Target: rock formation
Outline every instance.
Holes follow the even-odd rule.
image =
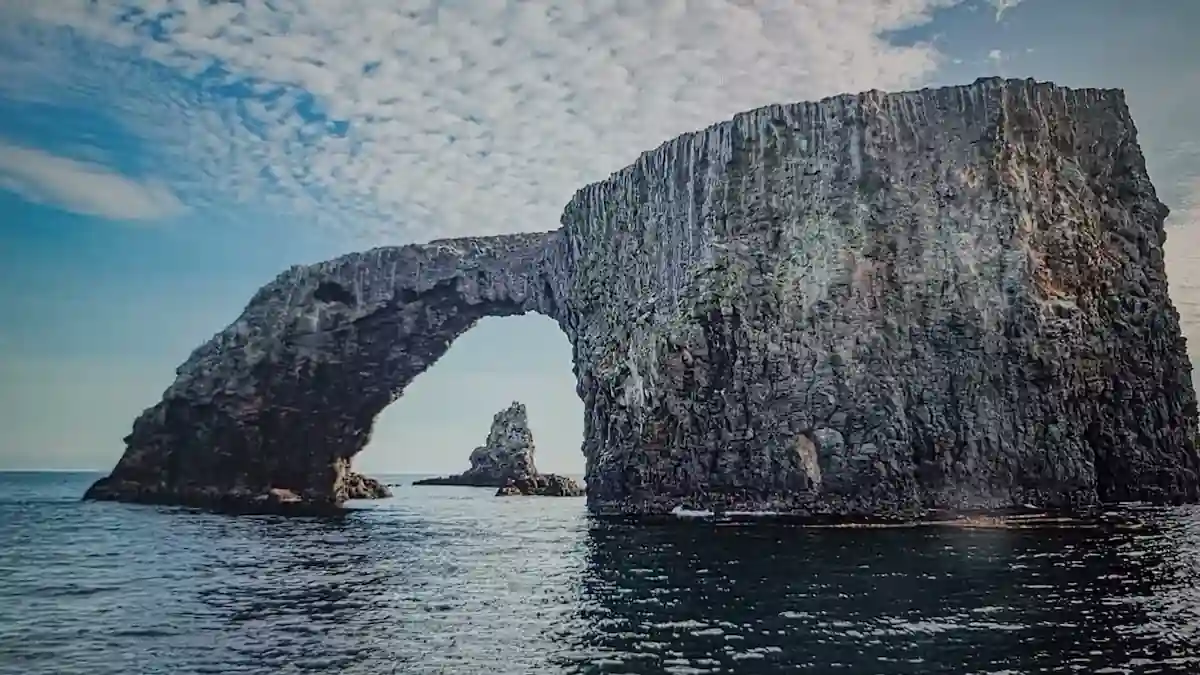
[[[470,468],[463,473],[446,477],[425,479],[414,482],[414,485],[451,485],[500,488],[514,479],[537,475],[534,459],[535,449],[532,434],[528,426],[526,406],[514,401],[509,407],[495,414],[485,444],[474,449],[469,457]]]
[[[499,488],[496,496],[584,496],[584,490],[573,479],[555,474],[542,474],[537,471],[534,460],[535,446],[528,424],[527,409],[519,402],[515,402],[494,416],[485,444],[474,449],[470,456],[470,468],[461,474],[415,481],[413,485],[443,485]]]
[[[563,497],[581,497],[586,495],[585,490],[574,480],[568,477],[556,474],[533,474],[510,479],[497,491],[496,496],[540,496]]]
[[[392,493],[384,484],[375,479],[350,471],[345,478],[346,499],[382,499],[391,497]]]
[[[661,513],[676,507],[770,510],[807,515],[918,517],[933,509],[987,509],[1019,504],[1066,508],[1119,500],[1197,501],[1196,400],[1177,313],[1168,296],[1163,255],[1165,209],[1149,179],[1122,91],[1067,88],[1027,80],[985,79],[969,85],[891,94],[876,91],[758,109],[668,142],[569,200],[558,231],[381,248],[287,271],[259,291],[236,321],[191,355],[160,402],[137,418],[118,466],[87,492],[92,498],[216,505],[253,500],[273,489],[287,489],[315,508],[345,500],[350,459],[366,444],[375,415],[481,317],[537,311],[556,319],[573,345],[578,395],[583,399],[588,505],[594,513]]]

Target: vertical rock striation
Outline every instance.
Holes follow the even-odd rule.
[[[1022,504],[1067,508],[1118,500],[1197,501],[1196,400],[1178,316],[1168,297],[1163,258],[1165,210],[1150,183],[1127,106],[1120,90],[1068,89],[1029,80],[986,79],[969,85],[891,94],[874,91],[808,103],[768,106],[666,143],[606,180],[580,190],[566,207],[560,231],[381,249],[287,272],[260,291],[240,319],[191,356],[162,402],[139,417],[117,469],[88,492],[91,497],[195,503],[238,502],[273,489],[288,489],[307,503],[339,503],[350,457],[365,444],[373,417],[480,316],[540,311],[556,319],[573,344],[578,393],[583,400],[589,507],[595,512],[664,512],[676,506],[781,511],[810,515],[917,517],[933,509],[990,509]]]
[[[930,508],[992,508],[1024,503],[1071,506],[1126,499],[1197,499],[1196,406],[1184,344],[1167,290],[1162,253],[1165,211],[1149,180],[1123,94],[1116,90],[1071,90],[1037,82],[992,79],[965,86],[896,94],[874,92],[756,110],[706,130],[673,140],[611,178],[577,193],[563,217],[576,271],[569,296],[590,318],[576,341],[580,386],[588,416],[584,452],[591,461],[588,490],[596,509],[660,511],[671,504],[816,513],[917,515]]]

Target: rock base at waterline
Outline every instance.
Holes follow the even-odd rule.
[[[415,486],[450,486],[467,487],[494,488],[501,487],[505,482],[501,480],[487,477],[471,476],[460,474],[456,475],[426,478],[417,480],[412,483]]]
[[[568,477],[555,474],[538,474],[509,480],[506,484],[497,491],[496,496],[537,496],[560,497],[585,497],[585,489],[574,480]]]
[[[350,472],[345,476],[345,499],[385,499],[393,496],[388,487],[376,479],[368,477],[358,473]]]

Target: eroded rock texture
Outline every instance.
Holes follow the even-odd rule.
[[[584,243],[571,296],[577,306],[597,308],[575,345],[580,362],[598,365],[579,374],[588,416],[589,491],[598,507],[658,510],[677,500],[692,506],[850,514],[917,514],[928,508],[989,508],[1025,503],[1054,507],[1133,498],[1194,500],[1197,496],[1196,405],[1178,317],[1167,296],[1162,250],[1166,209],[1154,195],[1122,93],[1115,90],[1071,90],[1025,81],[984,80],[968,86],[891,95],[872,92],[809,104],[767,107],[661,147],[606,183],[583,190],[567,208],[564,225]]]
[[[558,232],[380,249],[286,272],[256,295],[240,319],[189,358],[161,402],[138,419],[118,468],[89,492],[90,497],[211,503],[286,488],[313,504],[343,500],[349,460],[367,441],[373,417],[480,316],[539,311],[556,318],[573,344],[579,395],[583,398],[589,507],[596,512],[662,512],[677,506],[845,515],[918,516],[932,509],[1087,505],[1111,500],[1195,501],[1198,496],[1195,395],[1177,314],[1168,297],[1162,254],[1166,209],[1154,195],[1123,94],[1117,90],[1071,90],[1031,81],[990,79],[963,86],[893,94],[875,92],[762,108],[669,142],[570,200]]]
[[[532,433],[529,427],[526,407],[522,403],[513,402],[510,406],[496,413],[493,418],[485,444],[474,449],[469,456],[470,468],[462,473],[446,477],[418,480],[413,485],[455,485],[481,487],[502,487],[514,479],[537,475],[534,459],[535,448]]]
[[[528,425],[527,409],[521,402],[515,402],[494,415],[485,444],[474,449],[469,457],[470,468],[461,474],[415,481],[413,485],[442,485],[498,488],[495,496],[584,496],[584,489],[571,478],[554,474],[542,474],[537,470],[534,459],[535,447],[532,433]]]
[[[275,487],[298,495],[302,504],[317,511],[359,496],[360,482],[350,468],[350,459],[368,443],[374,418],[417,376],[444,354],[451,342],[482,318],[538,311],[557,317],[564,277],[553,254],[560,233],[545,233],[441,241],[419,246],[380,248],[309,266],[292,267],[260,290],[235,322],[195,351],[177,371],[177,379],[158,404],[141,414],[126,441],[127,449],[113,473],[90,488],[87,497],[237,509],[256,504]]]
[[[346,499],[379,499],[390,498],[392,494],[388,487],[376,479],[349,470],[344,477]]]
[[[554,474],[533,474],[510,479],[497,491],[496,496],[538,496],[561,497],[580,497],[585,496],[585,489],[570,477]]]

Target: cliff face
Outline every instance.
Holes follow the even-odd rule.
[[[808,104],[767,107],[668,143],[609,180],[578,193],[563,217],[569,240],[583,242],[571,298],[598,313],[577,340],[581,390],[589,417],[584,453],[594,461],[588,486],[599,508],[659,509],[678,499],[692,505],[845,513],[912,513],[928,507],[989,507],[1023,503],[1062,505],[1120,499],[1196,499],[1196,403],[1177,315],[1168,298],[1162,256],[1164,208],[1149,182],[1123,95],[1115,90],[1071,90],[1025,81],[984,80],[968,86],[898,94],[871,92]]]
[[[586,241],[571,297],[581,304],[594,297],[601,315],[577,341],[580,362],[598,365],[580,377],[590,421],[584,454],[595,459],[597,506],[655,508],[678,499],[698,505],[850,513],[913,512],[931,506],[965,508],[1027,503],[1058,505],[1131,498],[1196,498],[1195,399],[1176,313],[1168,300],[1162,257],[1164,207],[1154,195],[1121,92],[1065,89],[1031,82],[988,80],[969,86],[890,95],[873,92],[810,104],[768,107],[666,144],[605,183],[585,189],[569,204],[564,222],[571,241]]]
[[[676,506],[786,511],[805,514],[916,516],[931,508],[1084,505],[1113,500],[1195,501],[1200,487],[1195,393],[1177,314],[1168,299],[1162,252],[1165,210],[1150,183],[1123,95],[1117,90],[1071,90],[1028,81],[992,79],[965,86],[892,94],[876,92],[763,108],[667,143],[606,180],[583,189],[567,204],[561,231],[383,249],[290,271],[259,292],[240,320],[191,357],[161,403],[138,419],[119,467],[88,493],[97,498],[191,501],[286,487],[312,502],[338,502],[349,458],[365,444],[373,417],[481,315],[541,311],[556,319],[573,342],[579,394],[584,402],[589,507],[598,512],[663,512]]]

